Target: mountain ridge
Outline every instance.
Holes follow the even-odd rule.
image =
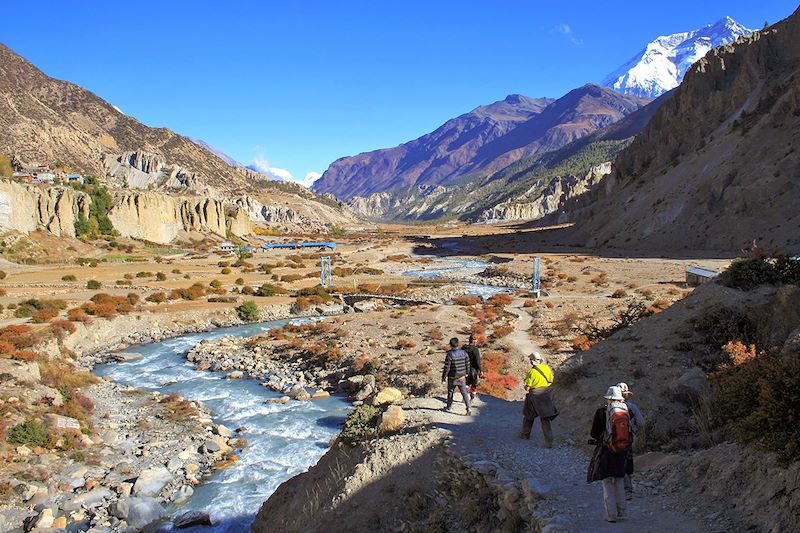
[[[430,186],[447,185],[492,173],[523,157],[559,148],[580,137],[614,122],[646,104],[645,100],[616,93],[610,89],[588,84],[571,91],[558,99],[531,98],[513,94],[491,104],[480,106],[445,123],[434,131],[397,146],[341,158],[333,162],[313,187],[314,192],[329,192],[344,200],[376,193],[397,191],[413,186]]]

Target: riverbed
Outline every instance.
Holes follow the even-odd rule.
[[[266,389],[253,379],[225,379],[225,374],[195,370],[183,355],[201,340],[230,336],[247,337],[286,324],[289,319],[220,329],[208,332],[188,334],[163,341],[131,347],[128,351],[141,353],[143,360],[124,363],[112,363],[95,366],[94,373],[121,384],[164,394],[175,393],[191,400],[204,402],[212,411],[215,423],[222,424],[232,430],[241,429],[237,437],[247,439],[248,443],[238,455],[239,459],[230,467],[215,472],[198,487],[189,502],[178,509],[169,509],[174,515],[189,510],[209,512],[215,526],[201,531],[230,532],[247,531],[261,505],[283,481],[306,470],[318,460],[326,450],[332,438],[338,433],[350,407],[344,398],[336,397],[303,402],[292,401],[286,404],[265,403],[281,395]]]

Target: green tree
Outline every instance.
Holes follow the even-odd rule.
[[[252,322],[258,320],[260,316],[260,311],[258,307],[254,301],[249,300],[244,302],[237,307],[237,313],[240,319],[247,322]]]

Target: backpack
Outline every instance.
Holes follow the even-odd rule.
[[[611,452],[618,453],[626,451],[632,446],[632,435],[629,411],[623,407],[609,406],[607,413],[607,425],[606,446]]]

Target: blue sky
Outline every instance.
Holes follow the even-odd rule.
[[[404,142],[432,130],[450,118],[513,93],[557,97],[587,82],[598,82],[658,35],[698,28],[728,15],[751,29],[787,17],[797,6],[796,1],[762,0],[639,2],[605,1],[477,1],[263,2],[149,1],[123,2],[31,0],[6,4],[0,40],[54,77],[68,80],[89,89],[147,125],[170,128],[182,134],[203,139],[246,164],[255,160],[287,171],[300,180],[310,172],[322,172],[336,158]]]

